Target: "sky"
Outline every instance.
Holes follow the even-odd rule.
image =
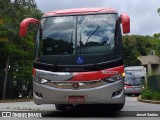
[[[44,13],[48,11],[59,10],[64,9],[88,7],[98,7],[113,8],[117,10],[119,14],[126,13],[130,16],[131,24],[131,32],[128,34],[133,35],[144,35],[144,36],[148,35],[152,36],[155,33],[160,33],[160,16],[157,12],[158,8],[160,8],[160,0],[35,0],[39,9]]]

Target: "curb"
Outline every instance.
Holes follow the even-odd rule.
[[[160,101],[150,100],[142,99],[140,94],[137,99],[138,101],[147,103],[160,104]]]
[[[19,99],[15,100],[0,100],[0,103],[4,103],[17,102],[26,102],[33,101],[33,99]]]

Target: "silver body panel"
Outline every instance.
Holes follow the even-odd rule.
[[[51,72],[42,70],[36,69],[36,77],[43,78],[50,80],[59,81],[65,81],[73,77],[75,75],[69,72]]]
[[[40,84],[36,82],[33,82],[33,88],[34,88],[33,92],[33,96],[35,104],[120,104],[125,102],[125,93],[123,87],[124,80],[123,79],[116,82],[107,84],[100,86],[92,88],[76,89],[67,89],[57,88],[45,85],[46,84]],[[72,103],[67,101],[68,96],[84,96],[85,98],[85,102],[81,103]],[[121,89],[122,90],[119,94],[113,97],[112,96],[113,92],[114,92]],[[43,97],[40,97],[36,95],[36,92],[40,93]]]

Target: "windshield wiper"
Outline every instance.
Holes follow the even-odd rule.
[[[90,54],[90,53],[87,47],[84,48],[85,45],[88,41],[91,36],[99,30],[100,26],[97,26],[95,30],[90,34],[85,43],[84,45],[82,41],[82,36],[80,31],[80,42],[79,40],[80,48],[80,55],[81,53],[81,47],[84,51],[85,52],[88,54]],[[97,69],[101,68],[100,67],[100,65],[96,63],[97,64],[95,64]],[[88,61],[90,61],[89,59]]]
[[[54,71],[56,67],[61,61],[64,55],[65,54],[60,54],[62,55],[59,55],[55,63],[54,65],[53,63],[53,70],[51,71]],[[67,47],[66,51],[68,51],[70,48],[72,44],[72,48],[73,46],[73,32],[72,30],[71,37],[68,47],[67,45]]]
[[[83,44],[82,39],[81,30],[80,33],[80,42],[79,40],[80,48],[80,53],[81,51],[81,47],[83,47],[85,45],[86,45],[86,44],[90,38],[91,36],[99,30],[100,26],[97,26],[95,30],[90,34],[85,43],[85,44]]]
[[[86,41],[84,45],[86,45],[86,44],[92,35],[97,32],[100,28],[100,26],[97,26],[95,30],[90,34]]]

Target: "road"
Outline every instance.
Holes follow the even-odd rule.
[[[154,111],[160,111],[160,104],[155,104],[145,103],[137,101],[137,97],[126,97],[126,103],[123,109],[122,109],[120,113],[116,114],[112,113],[108,113],[107,111],[100,111],[102,110],[98,108],[92,108],[88,110],[85,109],[87,108],[82,108],[65,112],[55,110],[55,106],[53,105],[35,105],[33,101],[27,102],[23,102],[5,103],[0,103],[0,111],[38,111],[42,111],[43,113],[42,118],[23,118],[26,119],[35,119],[33,120],[43,119],[45,116],[45,119],[53,119],[53,118],[57,120],[63,119],[68,120],[72,119],[75,120],[75,119],[79,120],[83,119],[87,120],[96,119],[94,120],[105,119],[113,119],[113,120],[118,118],[119,119],[134,119],[138,118],[135,116],[134,118],[133,114],[129,118],[129,114],[133,113],[136,115],[138,113],[148,113],[148,112],[149,111],[153,111],[149,113],[154,113]],[[151,120],[156,120],[160,118],[160,112],[158,112],[159,117],[141,117],[138,119]],[[20,118],[18,118],[11,118],[9,119],[16,120]],[[0,120],[2,119],[1,117]],[[8,119],[10,118],[5,118]],[[92,110],[94,109],[94,111]],[[4,117],[3,119],[5,119]],[[21,117],[20,119],[22,119]]]

